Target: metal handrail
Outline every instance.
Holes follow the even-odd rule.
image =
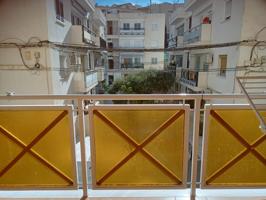
[[[201,104],[202,100],[225,99],[244,99],[247,97],[242,94],[133,94],[97,95],[77,95],[71,94],[73,95],[22,95],[4,96],[0,96],[0,100],[59,100],[74,100],[78,102],[77,107],[79,115],[78,116],[78,122],[80,133],[81,156],[82,170],[82,177],[83,197],[88,197],[87,168],[86,157],[85,136],[85,132],[84,123],[85,119],[84,114],[84,100],[92,100],[92,102],[99,100],[184,100],[194,100],[193,126],[192,165],[191,178],[190,189],[190,193],[191,199],[195,199],[196,193],[196,181],[198,170],[198,154],[199,140],[200,120]],[[261,95],[253,95],[252,98],[262,99],[266,99],[266,93]]]
[[[114,94],[116,95],[111,94],[91,95],[92,94],[86,95],[75,94],[61,95],[24,95],[0,96],[0,100],[64,100],[71,99],[94,100],[122,100],[120,99],[127,100],[191,100],[200,99],[204,100],[223,99],[245,99],[246,97],[245,95],[240,93],[238,94],[230,94],[232,93],[224,94],[190,94],[182,93],[180,94]],[[259,95],[249,95],[253,98],[264,99],[266,98],[266,94],[263,94]]]
[[[82,26],[84,30],[88,32],[90,34],[96,37],[96,33],[92,31],[92,30],[85,26]]]

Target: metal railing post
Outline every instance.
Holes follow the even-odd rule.
[[[195,200],[196,196],[196,190],[197,172],[198,168],[197,167],[198,155],[199,137],[200,118],[200,114],[201,98],[196,98],[194,103],[194,107],[193,120],[194,118],[193,125],[193,144],[192,149],[193,147],[192,159],[191,178],[191,187],[190,196],[191,200]]]
[[[78,101],[78,113],[79,131],[80,147],[81,157],[82,175],[82,179],[83,195],[82,199],[86,199],[88,197],[87,178],[87,167],[86,154],[85,139],[85,135],[84,118],[84,111],[83,113],[84,104],[83,99],[79,98]]]

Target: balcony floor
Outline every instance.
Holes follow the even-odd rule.
[[[129,200],[189,200],[189,189],[185,190],[89,190],[89,199],[96,200],[110,199],[111,200],[120,200],[124,199]],[[266,189],[249,189],[243,190],[239,189],[235,190],[216,190],[198,190],[197,193],[198,195],[197,200],[266,200]],[[65,199],[79,199],[82,195],[82,190],[74,191],[67,191],[62,191],[5,191],[0,191],[0,199],[17,199],[21,200],[28,199],[47,199],[51,200],[54,199],[58,200]]]

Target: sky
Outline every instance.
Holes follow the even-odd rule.
[[[151,0],[96,0],[96,3],[99,5],[105,5],[120,4],[129,3],[136,4],[141,6],[145,6],[149,5],[150,1]],[[181,3],[185,0],[152,0],[152,3],[161,3],[165,2],[176,3],[180,2]]]

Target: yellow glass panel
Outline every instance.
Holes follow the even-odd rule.
[[[94,117],[93,121],[94,125],[94,139],[95,149],[93,152],[96,160],[95,167],[95,177],[93,176],[98,187],[135,187],[158,186],[175,186],[182,185],[184,180],[183,174],[184,150],[184,114],[175,120],[156,137],[147,144],[144,149],[152,158],[147,158],[142,152],[138,151],[123,164],[113,171],[110,175],[106,176],[113,168],[135,150],[135,146],[120,135],[112,126],[118,127],[138,145],[151,136],[151,134],[170,118],[180,110],[172,110],[98,110],[101,114],[107,118],[108,122],[105,121],[94,112]],[[157,160],[157,163],[152,162],[151,159]],[[159,169],[162,165],[165,169]],[[169,175],[171,172],[173,176]]]
[[[0,131],[0,156],[1,160],[0,165],[0,172],[23,151],[24,147],[23,147],[16,143],[16,140],[27,146],[44,130],[57,118],[64,112],[66,113],[58,122],[58,123],[49,130],[31,149],[35,153],[26,152],[22,157],[17,160],[15,164],[8,169],[0,178],[0,187],[9,188],[20,188],[18,187],[28,188],[41,187],[50,188],[59,187],[57,188],[74,187],[76,178],[73,151],[73,138],[68,111],[60,110],[0,110],[0,126],[4,131]],[[12,140],[6,134],[16,138]]]
[[[208,119],[209,120],[207,130],[208,133],[207,138],[207,149],[205,157],[205,174],[204,181],[207,186],[216,186],[237,187],[246,186],[244,187],[253,186],[266,186],[266,167],[265,163],[266,153],[266,139],[254,149],[261,154],[264,163],[249,151],[233,163],[234,159],[247,149],[246,147],[226,129],[224,125],[218,120],[214,116],[210,115]],[[262,132],[259,128],[259,123],[256,116],[252,110],[222,109],[213,110],[250,145],[254,143],[259,138],[263,136]]]

